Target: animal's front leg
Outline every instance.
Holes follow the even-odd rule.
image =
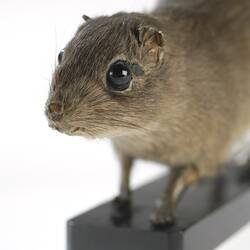
[[[133,162],[133,158],[122,154],[120,156],[121,167],[121,171],[120,190],[119,195],[114,199],[113,204],[113,210],[114,208],[113,214],[113,218],[116,222],[120,223],[126,220],[130,217],[131,211],[131,199],[130,182],[130,178],[132,167]]]
[[[170,173],[169,180],[167,184],[166,188],[159,201],[157,202],[155,210],[151,217],[151,223],[156,227],[161,227],[173,223],[175,214],[176,206],[178,201],[185,190],[192,184],[200,179],[199,173],[197,169],[193,167],[188,167],[184,168],[180,168],[172,169]]]
[[[127,201],[131,199],[130,184],[130,179],[132,167],[133,162],[133,158],[128,156],[122,155],[120,156],[121,166],[121,170],[120,191],[119,196],[118,196],[120,200],[127,200]]]

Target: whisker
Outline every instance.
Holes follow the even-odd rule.
[[[55,42],[55,50],[54,63],[54,67],[56,67],[57,61],[57,53],[58,45],[57,34],[56,25],[54,28]]]
[[[71,124],[72,123],[77,126],[80,125],[78,124],[83,122],[87,123],[90,127],[92,123],[93,125],[93,127],[100,127],[104,129],[111,126],[114,127],[122,127],[132,129],[140,129],[140,130],[145,132],[149,130],[139,125],[125,120],[121,120],[113,118],[103,119],[103,121],[101,122],[95,120],[95,118],[92,118],[92,120],[89,116],[88,118],[80,118],[71,120]]]

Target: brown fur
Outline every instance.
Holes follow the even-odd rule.
[[[101,17],[90,20],[80,26],[72,40],[67,44],[63,61],[55,70],[47,105],[58,102],[62,107],[62,113],[60,117],[55,116],[46,108],[50,126],[68,134],[95,137],[111,137],[115,148],[128,170],[133,162],[125,159],[141,158],[161,162],[174,168],[183,167],[195,169],[199,172],[199,178],[212,176],[218,173],[228,159],[230,148],[250,127],[250,0],[188,0],[170,0],[162,3],[161,7],[150,14],[128,13],[121,13],[108,17]],[[107,89],[105,76],[109,65],[117,59],[123,59],[141,65],[145,72],[144,76],[134,76],[131,90],[116,93]],[[121,196],[127,193],[129,184],[128,171],[123,171],[126,180],[122,183]],[[164,219],[161,212],[159,217],[152,220],[160,224]],[[163,199],[165,206],[167,201]],[[189,175],[193,176],[192,170]]]

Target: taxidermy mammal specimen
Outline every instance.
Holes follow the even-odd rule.
[[[97,138],[106,137],[111,138],[122,164],[122,180],[118,202],[130,201],[129,178],[133,159],[140,158],[161,162],[171,167],[170,180],[160,199],[151,218],[153,225],[163,225],[173,221],[177,201],[185,189],[202,178],[218,175],[230,157],[231,148],[246,132],[250,126],[250,0],[166,0],[159,3],[155,11],[149,14],[129,13],[119,13],[112,16],[104,16],[93,19],[84,16],[85,22],[78,29],[75,35],[59,55],[59,63],[54,72],[48,100],[46,106],[46,113],[51,127],[63,133]]]

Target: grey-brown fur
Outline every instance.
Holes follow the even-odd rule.
[[[171,184],[166,189],[151,219],[154,224],[163,224],[173,219],[176,202],[186,187],[201,178],[217,175],[228,160],[230,149],[235,142],[239,140],[250,126],[250,0],[169,0],[161,3],[160,7],[150,14],[128,13],[121,13],[108,17],[94,18],[81,25],[72,40],[67,44],[62,62],[55,70],[46,110],[50,125],[60,131],[73,135],[111,138],[123,165],[120,200],[129,199],[129,175],[133,159],[140,158],[161,162],[171,166]],[[125,59],[130,62],[139,64],[146,73],[142,76],[133,76],[132,88],[126,91],[117,93],[107,88],[105,75],[109,65],[117,59]]]

